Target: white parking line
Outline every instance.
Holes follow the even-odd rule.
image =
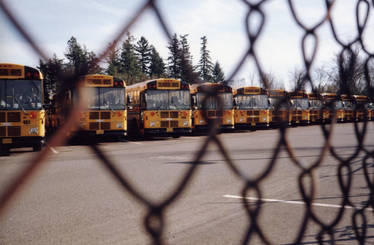
[[[52,147],[49,147],[49,148],[54,154],[58,154],[59,152]]]
[[[298,205],[305,205],[305,202],[299,201],[292,201],[273,199],[261,199],[262,202],[269,202],[282,203]],[[312,206],[324,207],[333,208],[342,208],[342,206],[340,205],[329,204],[317,203],[312,203]],[[223,195],[223,197],[228,198],[239,199],[243,199],[243,197],[242,196],[230,195]],[[257,199],[259,198],[252,197],[245,197],[245,199],[255,201],[259,200]],[[345,209],[354,209],[354,207],[350,206],[344,206]],[[367,208],[364,210],[369,211],[373,211],[373,209],[371,208]]]

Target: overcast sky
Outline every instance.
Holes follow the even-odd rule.
[[[88,50],[98,53],[112,40],[113,36],[144,2],[135,0],[5,0],[10,6],[33,36],[50,55],[54,53],[60,58],[64,58],[68,41],[72,36],[76,37],[79,43],[86,46]],[[208,39],[208,48],[211,52],[212,62],[219,61],[227,77],[231,73],[248,46],[245,30],[244,20],[247,10],[247,6],[238,0],[191,0],[187,1],[167,0],[159,0],[157,2],[172,32],[180,35],[187,34],[195,64],[197,64],[200,54],[200,38],[205,35]],[[270,72],[285,83],[287,89],[290,72],[303,66],[300,41],[304,32],[295,23],[285,0],[273,0],[265,5],[266,21],[264,29],[257,44],[256,48],[261,64],[266,72]],[[39,59],[20,36],[13,29],[0,12],[0,62],[7,62],[23,64],[36,67],[39,63]],[[167,40],[152,12],[148,10],[134,26],[130,31],[138,40],[142,35],[157,49],[165,61],[168,55]],[[339,36],[345,40],[350,40],[357,35],[355,27],[355,1],[349,0],[337,0],[332,12],[332,16],[335,20]],[[316,59],[316,66],[328,63],[339,50],[332,37],[329,27],[326,23],[318,32],[319,38],[319,47]],[[294,2],[299,13],[306,25],[311,26],[319,20],[324,14],[324,0],[300,0]],[[244,79],[248,84],[256,71],[250,58],[235,79]],[[368,27],[364,37],[368,49],[374,52],[374,19],[370,18]],[[257,19],[253,19],[255,25]]]

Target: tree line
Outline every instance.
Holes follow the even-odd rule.
[[[168,56],[166,60],[162,58],[156,48],[143,36],[137,40],[134,36],[128,33],[126,39],[117,47],[112,48],[104,61],[101,65],[96,62],[97,56],[93,51],[89,51],[85,46],[80,44],[75,37],[71,37],[67,43],[67,47],[64,59],[59,58],[55,55],[46,62],[40,61],[38,67],[44,75],[44,82],[45,100],[48,102],[53,94],[57,93],[61,88],[61,74],[73,76],[79,76],[85,74],[93,74],[97,73],[111,75],[125,80],[127,85],[151,79],[163,77],[171,77],[180,79],[191,84],[199,82],[219,82],[224,81],[225,76],[219,61],[213,63],[207,45],[207,36],[201,37],[200,58],[197,65],[193,65],[193,58],[190,51],[190,46],[188,40],[188,34],[180,35],[174,34],[167,47],[169,52]]]
[[[374,60],[367,60],[358,47],[353,47],[353,50],[347,50],[334,56],[327,62],[311,70],[309,74],[306,73],[304,69],[296,68],[289,72],[288,80],[291,91],[297,89],[300,90],[311,91],[310,81],[312,81],[314,85],[314,91],[318,93],[323,93],[325,92],[343,94],[361,94],[370,96],[374,96]],[[285,83],[272,73],[270,72],[264,72],[263,77],[270,89],[285,89]],[[252,74],[249,79],[250,84],[262,80],[253,74]]]
[[[138,39],[128,33],[125,41],[110,51],[104,62],[100,64],[96,63],[97,56],[93,51],[89,51],[84,45],[79,44],[76,38],[72,36],[68,41],[64,60],[55,55],[46,62],[40,61],[39,68],[44,76],[44,88],[45,100],[48,104],[50,95],[56,93],[61,88],[61,80],[59,74],[77,76],[89,73],[98,73],[112,75],[124,79],[128,85],[150,79],[162,77],[169,77],[178,78],[191,84],[204,81],[215,82],[225,81],[225,76],[219,62],[213,63],[207,44],[207,36],[201,37],[200,50],[200,56],[198,64],[194,65],[188,40],[188,34],[180,35],[174,34],[167,46],[169,52],[166,61],[162,58],[156,48],[143,36]],[[317,92],[332,92],[344,94],[349,91],[353,94],[363,94],[368,95],[373,94],[374,62],[366,62],[357,47],[349,52],[344,52],[333,57],[329,64],[322,65],[312,70],[310,74],[306,74],[304,70],[296,68],[290,72],[288,81],[292,90],[296,88],[305,90],[309,89],[308,82],[311,77]],[[285,83],[271,72],[266,72],[263,76],[270,89],[285,89]],[[244,79],[238,83],[244,86],[262,80],[252,74],[248,82]],[[228,81],[229,85],[233,81]]]

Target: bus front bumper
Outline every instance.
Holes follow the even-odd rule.
[[[169,129],[164,128],[152,129],[146,129],[148,128],[144,129],[144,133],[145,135],[156,136],[166,136],[164,137],[171,136],[188,135],[192,133],[192,129],[188,128],[174,128],[167,130]]]
[[[38,136],[32,136],[28,137],[1,137],[0,140],[0,145],[4,146],[10,149],[11,148],[31,147],[32,147],[38,144],[43,144],[44,142],[44,137]]]

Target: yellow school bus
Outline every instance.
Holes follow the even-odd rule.
[[[45,118],[46,116],[43,103],[43,77],[40,71],[34,68],[22,65],[4,63],[0,63],[0,149],[2,154],[7,154],[10,148],[25,147],[32,147],[35,152],[41,150],[45,134]]]
[[[293,92],[289,92],[288,95],[290,99],[290,113],[292,118],[291,120],[291,124],[296,125],[301,124],[306,125],[310,123],[310,114],[309,107],[308,98],[307,94],[303,91],[295,91]]]
[[[367,96],[363,95],[353,95],[354,105],[354,113],[355,121],[361,121],[368,120],[369,116],[367,105],[369,101]]]
[[[79,132],[74,132],[78,138],[83,139],[86,137],[100,139],[100,138],[119,139],[124,138],[127,133],[127,128],[126,89],[126,85],[124,80],[109,75],[95,74],[89,74],[81,77],[82,86],[79,91],[90,95],[86,109],[80,113],[79,124]],[[78,90],[67,89],[58,93],[54,98],[53,105],[49,114],[50,120],[48,131],[52,132],[59,128],[64,123],[68,110],[78,101]]]
[[[287,99],[287,92],[283,89],[276,89],[268,91],[269,101],[270,110],[269,113],[269,118],[271,126],[275,127],[280,125],[282,122],[286,122],[289,126],[291,124],[291,120],[292,118],[289,112],[289,102]],[[284,101],[279,107],[278,111],[276,111],[278,105],[283,99]]]
[[[150,80],[128,86],[127,93],[129,103],[128,108],[128,113],[129,135],[139,136],[169,136],[178,137],[181,135],[190,134],[192,131],[192,122],[191,118],[192,114],[191,105],[190,87],[188,83],[176,79],[168,78],[160,78],[158,79]]]
[[[322,122],[322,102],[319,98],[317,94],[313,93],[307,93],[309,105],[309,111],[310,115],[309,116],[311,125],[312,124],[317,124]]]
[[[260,87],[251,86],[249,87],[244,87],[234,90],[235,115],[234,116],[235,124],[235,128],[251,129],[255,129],[257,127],[268,127],[270,122],[269,115],[269,110],[268,95],[266,90]]]
[[[211,83],[207,82],[202,84],[197,84],[191,85],[190,89],[192,98],[193,107],[192,122],[194,131],[206,131],[208,128],[208,123],[206,119],[213,119],[220,118],[220,128],[223,130],[229,130],[234,128],[234,119],[233,96],[232,87],[219,83]],[[203,104],[206,93],[210,91],[216,92],[221,99],[223,106],[223,111],[219,110],[218,100],[212,97],[208,97],[205,104],[205,108]]]
[[[338,97],[336,93],[322,93],[321,96],[323,100],[324,101],[322,101],[325,107],[322,110],[322,123],[331,123],[332,121],[333,115],[333,111],[331,110],[331,106],[335,111],[336,115],[336,121],[339,122],[343,122],[344,120],[344,111],[343,104],[339,96]]]
[[[353,96],[351,97],[345,94],[344,94],[340,95],[340,97],[343,105],[344,115],[344,122],[352,122],[355,120],[354,109],[354,103]]]

